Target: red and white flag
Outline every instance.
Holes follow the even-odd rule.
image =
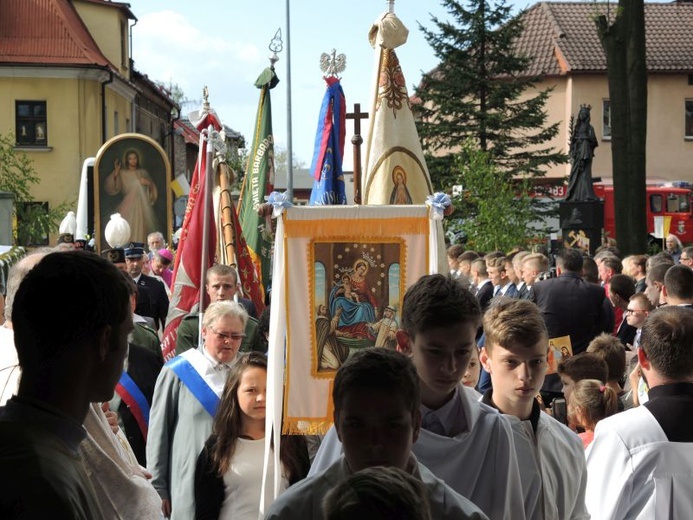
[[[177,252],[172,283],[172,292],[162,345],[164,360],[174,358],[177,336],[177,329],[183,317],[192,312],[200,312],[200,288],[202,283],[202,248],[206,247],[208,251],[208,261],[205,270],[213,265],[216,248],[216,239],[214,213],[211,207],[208,212],[208,243],[203,245],[203,231],[204,227],[206,178],[207,164],[207,150],[208,142],[201,138],[198,158],[191,183],[191,187]],[[219,132],[222,127],[218,119],[213,113],[206,112],[196,125],[197,129],[201,131],[211,125]]]

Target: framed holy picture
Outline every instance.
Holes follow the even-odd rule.
[[[104,229],[112,214],[118,213],[129,223],[131,231],[130,241],[146,243],[148,234],[155,231],[160,231],[170,240],[172,214],[171,183],[171,166],[165,151],[156,141],[144,135],[133,133],[126,133],[114,137],[105,143],[97,153],[94,168],[94,213],[95,237],[98,251],[112,247],[105,240]]]

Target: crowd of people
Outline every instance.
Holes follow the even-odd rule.
[[[175,357],[164,364],[160,341],[168,310],[173,258],[159,233],[148,237],[149,253],[141,243],[96,254],[62,246],[34,251],[11,268],[6,290],[5,321],[0,334],[0,495],[1,518],[160,519],[344,519],[348,518],[449,519],[578,519],[685,518],[693,511],[693,247],[676,246],[677,259],[667,252],[622,258],[614,247],[604,247],[591,259],[576,249],[564,248],[552,259],[546,252],[476,253],[456,245],[448,248],[449,275],[425,275],[406,289],[393,341],[351,353],[337,371],[331,388],[334,424],[324,437],[281,436],[278,468],[266,450],[267,345],[269,310],[257,317],[253,303],[243,297],[235,268],[215,264],[206,274],[207,309],[181,320]]]

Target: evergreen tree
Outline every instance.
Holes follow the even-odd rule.
[[[465,190],[460,197],[454,197],[454,205],[467,215],[459,227],[467,240],[467,247],[479,251],[509,251],[518,246],[527,247],[534,241],[530,225],[536,218],[529,195],[529,180],[518,180],[514,182],[497,182],[498,175],[497,168],[490,160],[489,153],[479,149],[476,143],[469,139],[462,144],[462,148],[455,157],[456,168],[465,179]]]
[[[418,128],[435,188],[449,192],[451,186],[465,183],[455,165],[455,152],[466,138],[472,138],[481,150],[489,152],[499,181],[508,182],[511,178],[521,176],[541,176],[548,165],[566,162],[566,156],[546,144],[558,133],[558,123],[546,126],[547,115],[544,108],[551,89],[538,92],[531,98],[524,94],[535,86],[536,78],[525,76],[531,59],[518,54],[513,45],[523,29],[520,17],[513,17],[510,8],[504,0],[494,3],[484,0],[469,0],[466,7],[456,0],[442,0],[451,21],[431,17],[436,30],[421,28],[440,62],[437,68],[425,75],[415,93],[421,101],[418,105]]]

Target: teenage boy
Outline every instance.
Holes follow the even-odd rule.
[[[583,446],[578,436],[546,413],[542,413],[536,397],[541,389],[547,369],[548,335],[545,323],[536,305],[530,301],[501,298],[492,304],[483,319],[486,341],[480,355],[481,363],[490,375],[493,387],[484,394],[482,401],[496,408],[510,420],[515,436],[515,443],[520,471],[526,491],[536,473],[541,477],[541,493],[539,502],[532,512],[530,504],[526,503],[528,518],[545,519],[589,519],[585,504],[585,492],[587,476]]]
[[[331,489],[347,479],[352,474],[369,467],[382,466],[400,468],[424,483],[433,519],[477,519],[488,518],[473,503],[458,494],[416,460],[411,451],[412,446],[419,436],[421,419],[419,381],[413,363],[400,353],[385,349],[367,349],[356,353],[341,366],[334,380],[333,393],[335,431],[343,446],[344,453],[324,471],[291,487],[274,502],[267,515],[267,519],[321,518],[323,499]]]
[[[491,520],[524,518],[524,501],[510,425],[497,411],[477,400],[472,389],[466,389],[460,382],[476,344],[475,335],[481,319],[480,307],[474,296],[453,279],[438,275],[426,275],[408,289],[404,296],[402,310],[402,329],[397,332],[398,349],[410,356],[417,370],[421,388],[421,400],[422,430],[412,450],[419,461],[456,491],[477,505]],[[322,471],[339,458],[341,446],[332,428],[324,439],[309,475]]]

